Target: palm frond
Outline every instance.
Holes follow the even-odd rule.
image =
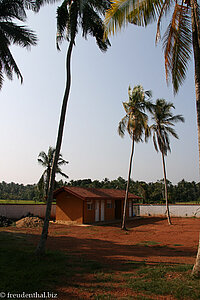
[[[164,12],[168,12],[167,11],[170,6],[171,2],[171,0],[165,0],[160,10],[158,19],[157,24],[156,40],[156,44],[160,39],[160,35],[161,37],[160,30],[161,20],[164,14]]]
[[[128,120],[128,118],[126,115],[119,123],[118,128],[118,132],[121,137],[124,137],[127,124]]]
[[[47,154],[43,151],[40,152],[38,156],[38,163],[42,165],[45,169],[42,175],[43,177],[44,184],[43,185],[43,190],[45,195],[47,195],[49,186],[50,175],[52,168],[55,152],[55,148],[49,146]],[[62,173],[61,166],[62,166],[68,163],[68,161],[64,160],[61,153],[60,152],[58,161],[57,163],[56,174],[61,174],[59,175],[66,177],[64,178],[68,178],[68,174],[67,176],[63,171]],[[42,176],[41,179],[42,181]]]
[[[64,160],[62,155],[60,152],[57,164],[58,167],[60,167],[69,163],[70,162],[65,160],[65,158]]]
[[[31,9],[36,12],[38,12],[42,6],[46,5],[47,4],[55,4],[53,3],[57,2],[61,0],[27,0],[29,1],[25,0],[24,1],[27,9]]]
[[[3,83],[4,79],[2,70],[2,66],[0,66],[0,90],[1,90]]]
[[[174,121],[176,123],[180,121],[183,122],[185,121],[184,117],[181,115],[177,115],[173,116],[166,120],[173,123]]]
[[[37,38],[33,31],[24,26],[20,26],[14,23],[10,22],[0,22],[0,31],[4,33],[4,36],[9,40],[9,44],[10,43],[24,47],[28,48],[33,45],[36,45],[37,43]]]
[[[24,8],[24,4],[22,0],[4,0],[0,1],[0,20],[11,21],[13,18],[18,20],[23,21],[26,19],[26,13]]]
[[[151,136],[151,129],[149,125],[148,127],[148,123],[144,128],[144,130],[145,142],[148,142],[149,137]]]
[[[162,4],[163,4],[163,0],[147,0],[143,1],[141,0],[140,1],[136,1],[134,7],[130,13],[128,17],[130,23],[140,26],[146,26],[154,21],[156,21],[161,10]]]
[[[151,22],[156,20],[158,16],[162,6],[163,0],[116,0],[111,3],[111,8],[107,11],[105,19],[105,36],[107,36],[114,33],[122,28],[126,27],[130,23],[140,26],[145,26]]]
[[[64,173],[59,169],[57,168],[56,174],[57,173],[66,178],[69,178],[69,176]]]
[[[174,129],[170,127],[166,127],[165,131],[166,129],[166,132],[168,132],[174,137],[177,139],[179,139],[178,135],[177,134]]]
[[[111,34],[113,34],[122,28],[127,26],[129,22],[129,15],[133,9],[135,1],[136,0],[116,0],[111,3],[111,6],[109,10],[107,10],[105,17],[105,22],[104,20],[105,26],[105,35],[106,37]]]
[[[153,136],[153,140],[154,146],[156,151],[158,152],[158,149],[156,137],[156,133],[154,131]]]
[[[43,173],[39,180],[37,185],[40,192],[41,191],[44,189],[44,182],[45,182],[44,178],[44,174]]]
[[[37,40],[36,36],[33,31],[24,26],[19,25],[14,23],[13,20],[25,21],[26,17],[25,6],[25,2],[31,5],[31,0],[1,0],[0,3],[0,69],[1,73],[0,80],[0,88],[2,87],[3,79],[3,74],[4,72],[11,81],[13,77],[13,73],[15,73],[19,79],[23,82],[23,78],[21,73],[12,55],[10,50],[10,46],[14,44],[23,47],[28,48],[33,45],[36,45]]]
[[[152,91],[150,90],[146,91],[145,92],[145,93],[149,99],[150,98],[152,97]]]
[[[107,50],[108,46],[110,46],[110,42],[109,42],[108,38],[104,39],[104,25],[99,15],[93,8],[89,2],[85,4],[83,11],[81,20],[82,34],[83,37],[86,38],[88,34],[89,34],[94,37],[95,37],[97,44],[100,50],[104,52],[105,51]]]
[[[176,3],[172,19],[169,25],[167,30],[164,35],[163,41],[163,45],[165,56],[165,61],[166,79],[169,83],[169,76],[171,73],[172,82],[174,90],[174,93],[177,93],[179,87],[183,82],[185,78],[189,59],[191,54],[191,29],[190,16],[186,7],[183,6]]]
[[[10,51],[9,47],[10,43],[9,42],[5,36],[1,35],[0,40],[0,55],[1,67],[1,71],[6,73],[7,76],[11,81],[13,77],[13,70],[17,76],[21,81],[21,83],[23,82],[23,78],[21,73]]]
[[[66,0],[65,0],[60,7],[57,8],[57,43],[57,49],[60,50],[59,44],[66,38],[68,41],[69,39],[69,37],[64,35],[65,33],[66,28],[69,20],[68,3],[70,1]]]
[[[143,141],[143,134],[145,137],[145,141],[148,141],[147,140],[150,135],[150,129],[148,126],[148,117],[145,111],[148,107],[149,107],[150,103],[147,99],[146,101],[146,96],[148,97],[152,96],[150,91],[144,91],[143,87],[140,85],[136,85],[131,91],[131,87],[129,85],[128,91],[129,101],[127,102],[123,102],[123,106],[126,113],[125,117],[121,120],[119,124],[118,131],[119,135],[123,137],[126,130],[129,134],[130,138],[137,142]]]
[[[174,123],[178,122],[179,121],[184,122],[184,119],[182,115],[173,115],[171,111],[174,107],[173,103],[169,102],[166,102],[165,99],[157,99],[152,111],[152,120],[155,122],[151,125],[151,129],[153,132],[153,141],[155,149],[158,153],[158,148],[165,156],[169,150],[171,152],[169,135],[171,135],[176,138],[178,138],[178,136],[173,127],[174,127]]]

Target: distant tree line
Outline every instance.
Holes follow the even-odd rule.
[[[44,199],[43,195],[38,187],[38,185],[36,184],[29,184],[27,185],[15,183],[14,182],[8,183],[7,183],[3,181],[0,184],[0,199],[5,200],[32,200],[36,202],[41,201],[41,202],[45,200]],[[65,184],[61,181],[62,182],[56,182],[56,188],[58,188]]]
[[[31,184],[25,185],[12,182],[10,183],[3,182],[0,183],[0,199],[19,200],[32,200],[36,202],[45,201],[39,190],[37,184]],[[155,182],[147,183],[143,181],[136,181],[130,180],[130,192],[142,197],[140,202],[146,204],[165,203],[164,194],[164,184],[163,180],[159,180]],[[200,203],[200,183],[193,182],[188,182],[183,179],[177,185],[173,185],[170,181],[167,181],[169,194],[169,203],[188,202]],[[116,180],[110,180],[106,178],[101,181],[88,179],[72,180],[67,183],[62,180],[56,182],[56,189],[62,187],[63,185],[70,186],[76,186],[90,188],[96,188],[115,189],[126,190],[126,180],[119,176]]]
[[[141,203],[151,204],[156,203],[165,203],[164,194],[164,180],[160,180],[153,182],[147,183],[143,181],[136,181],[130,180],[130,192],[142,197]],[[182,202],[189,202],[193,201],[200,204],[200,183],[193,182],[188,182],[183,179],[177,185],[173,185],[170,181],[167,180],[168,189],[169,195],[169,203]],[[111,181],[107,178],[101,181],[88,179],[76,180],[71,180],[67,185],[71,186],[75,186],[95,188],[111,188],[125,190],[126,188],[127,181],[121,177],[119,177],[116,179]]]

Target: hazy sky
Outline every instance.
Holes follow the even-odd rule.
[[[70,162],[63,170],[72,179],[88,178],[101,180],[106,177],[113,180],[119,176],[127,178],[131,141],[127,134],[124,139],[120,138],[117,132],[118,123],[125,114],[121,103],[128,100],[127,87],[140,84],[147,90],[151,89],[153,93],[153,99],[162,98],[173,102],[176,108],[174,114],[183,114],[186,123],[176,124],[176,130],[179,136],[179,140],[171,139],[172,153],[167,156],[167,176],[174,184],[182,179],[199,181],[198,164],[198,153],[193,58],[188,69],[187,78],[176,97],[174,97],[171,85],[166,86],[162,45],[155,46],[155,33],[156,27],[154,23],[148,28],[139,28],[131,25],[125,30],[111,38],[112,45],[106,53],[102,53],[98,48],[94,39],[90,38],[86,41],[78,35],[72,57],[72,83],[62,148],[63,157]],[[65,85],[65,57],[68,44],[63,42],[62,51],[58,52],[55,45],[56,27],[56,5],[43,7],[39,14],[29,13],[28,25],[37,33],[39,40],[38,45],[29,51],[16,47],[11,48],[15,58],[24,78],[23,86],[15,76],[13,82],[6,79],[0,94],[0,129],[1,141],[0,154],[1,160],[0,181],[24,183],[36,183],[44,169],[37,164],[37,157],[40,151],[47,151],[49,145],[55,146],[61,104]],[[155,181],[163,177],[160,153],[156,153],[151,142],[136,144],[132,176],[133,180]]]

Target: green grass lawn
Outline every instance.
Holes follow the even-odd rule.
[[[47,204],[44,202],[38,202],[38,201],[36,202],[32,200],[17,200],[1,199],[0,201],[0,205],[1,203],[4,204]],[[54,205],[56,202],[53,202]]]
[[[200,204],[200,202],[195,201],[191,201],[189,202],[177,202],[174,204],[179,205],[177,204],[189,205],[198,204],[196,205]]]
[[[58,293],[59,300],[59,288],[64,287],[67,289],[69,287],[79,293],[87,293],[93,299],[136,299],[140,300],[151,299],[157,299],[157,296],[172,296],[176,299],[200,299],[200,280],[191,277],[191,265],[175,265],[157,263],[151,264],[144,262],[129,261],[127,262],[120,262],[118,268],[112,267],[112,263],[104,265],[103,263],[86,258],[82,255],[75,255],[57,251],[49,251],[44,258],[39,259],[34,256],[34,247],[28,242],[25,234],[6,232],[1,229],[0,234],[0,292],[6,293],[33,293],[37,291],[38,293],[47,292]],[[126,291],[126,297],[119,296],[118,291]],[[145,241],[147,245],[151,242]]]

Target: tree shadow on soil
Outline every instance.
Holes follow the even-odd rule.
[[[180,246],[178,247],[172,247],[165,245],[138,243],[134,243],[134,241],[130,240],[129,244],[120,244],[120,235],[119,238],[119,243],[111,241],[94,238],[86,238],[67,236],[49,236],[47,242],[47,248],[53,250],[63,251],[66,253],[70,253],[74,255],[85,255],[90,258],[94,258],[101,262],[109,260],[110,261],[119,263],[122,259],[126,257],[127,259],[132,258],[136,259],[143,260],[149,257],[162,257],[171,258],[182,257],[184,263],[184,257],[196,257],[196,249],[189,247]],[[0,233],[15,238],[19,238],[23,241],[27,241],[32,244],[36,246],[39,239],[40,235],[36,234],[32,234],[16,232],[7,232],[5,231]]]
[[[122,245],[115,242],[96,239],[66,236],[49,236],[47,244],[47,248],[53,252],[48,254],[43,260],[39,261],[34,257],[33,252],[30,253],[30,246],[33,251],[39,239],[39,234],[32,234],[16,232],[10,232],[2,231],[0,234],[0,243],[4,239],[8,239],[8,245],[12,246],[12,241],[15,248],[13,251],[13,256],[5,263],[10,264],[9,269],[6,274],[12,274],[16,280],[10,280],[11,288],[16,292],[36,290],[47,290],[52,291],[52,286],[59,295],[59,300],[65,299],[89,299],[83,295],[79,296],[81,288],[90,290],[90,297],[93,297],[92,290],[102,290],[102,285],[107,292],[112,291],[116,284],[120,284],[121,279],[117,280],[112,277],[112,272],[131,272],[140,268],[148,264],[152,265],[161,264],[158,259],[160,257],[184,257],[192,257],[196,255],[196,251],[194,249],[181,246],[179,249],[160,245],[150,245],[134,244]],[[0,251],[2,260],[4,259],[3,252]],[[3,250],[3,245],[0,244],[0,250]],[[146,261],[147,257],[151,257],[150,261]],[[19,275],[14,270],[20,270]],[[33,274],[32,268],[36,268]],[[26,247],[28,247],[28,255]],[[167,263],[171,265],[174,263]]]
[[[128,229],[135,228],[139,226],[151,224],[155,224],[161,221],[166,220],[166,224],[167,223],[167,219],[163,217],[135,217],[131,219],[129,219],[127,220],[126,225]],[[121,228],[121,220],[117,220],[114,222],[102,222],[92,224],[95,226],[105,226],[112,227]]]

